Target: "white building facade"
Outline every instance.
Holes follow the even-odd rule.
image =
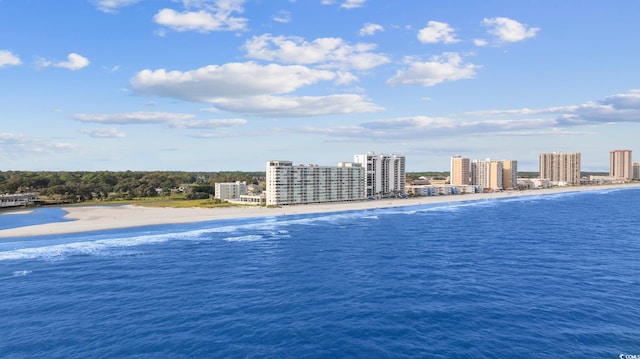
[[[23,194],[0,194],[0,208],[11,207],[15,207],[32,205],[39,202],[37,195],[33,193],[27,193]]]
[[[266,205],[271,206],[304,204],[332,202],[360,201],[366,199],[365,192],[365,170],[361,165],[349,162],[340,163],[336,166],[300,165],[294,166],[291,161],[283,161],[273,160],[266,163]]]
[[[238,200],[242,196],[247,194],[247,187],[246,182],[235,181],[237,182],[221,183],[215,183],[215,198],[222,200]]]
[[[472,184],[483,188],[495,190],[499,190],[503,189],[503,161],[493,161],[488,159],[486,160],[474,160],[471,164],[471,180]]]
[[[404,156],[389,154],[377,154],[369,151],[366,155],[354,155],[354,162],[359,164],[366,170],[365,187],[365,193],[367,198],[383,197],[392,194],[405,194],[406,170],[406,160]]]

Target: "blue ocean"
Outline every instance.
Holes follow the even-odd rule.
[[[580,192],[434,205],[310,215],[287,216],[155,226],[67,235],[0,239],[0,358],[323,358],[327,357],[386,358],[611,358],[640,355],[640,188]],[[62,210],[42,207],[31,214],[0,215],[0,228],[62,219]]]

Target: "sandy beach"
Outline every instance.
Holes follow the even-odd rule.
[[[635,187],[640,187],[640,184],[623,184],[619,185],[562,187],[522,191],[508,191],[492,193],[437,196],[402,199],[386,199],[370,201],[339,203],[329,203],[286,206],[274,208],[247,206],[216,208],[154,208],[130,205],[114,206],[102,206],[98,205],[84,206],[62,207],[68,213],[65,217],[74,221],[51,223],[0,230],[0,238],[62,234],[122,228],[127,228],[159,224],[169,224],[190,223],[226,219],[276,216],[336,212],[407,206],[412,206],[480,200],[487,200],[525,196],[532,196],[594,190],[619,189]]]

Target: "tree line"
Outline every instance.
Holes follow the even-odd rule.
[[[244,172],[236,171],[216,172],[132,171],[115,172],[107,171],[90,172],[84,171],[66,172],[24,171],[8,171],[0,173],[0,193],[30,193],[34,192],[50,201],[71,203],[95,200],[130,200],[136,198],[163,196],[168,196],[174,193],[183,193],[186,198],[207,198],[215,193],[215,183],[224,182],[246,181],[248,183],[258,184],[265,176],[265,172]]]
[[[87,171],[60,172],[34,171],[0,171],[0,194],[30,193],[34,192],[50,201],[70,203],[90,201],[121,200],[131,200],[137,198],[168,196],[178,193],[187,199],[202,199],[215,195],[215,183],[226,182],[244,181],[250,184],[259,184],[264,181],[265,172],[252,172],[232,171],[210,172],[144,171],[122,171],[118,172],[106,171],[91,172]],[[438,179],[447,177],[450,173],[444,172],[414,172],[405,174],[408,180],[426,176]],[[536,177],[538,172],[519,172],[519,177]]]

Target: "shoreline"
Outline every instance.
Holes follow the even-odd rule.
[[[131,228],[154,225],[204,222],[225,219],[256,218],[305,214],[315,214],[425,205],[499,199],[601,190],[640,188],[640,184],[628,184],[566,187],[517,191],[508,191],[488,193],[418,197],[403,199],[384,199],[368,201],[293,205],[273,208],[251,206],[216,208],[160,208],[129,205],[112,206],[93,205],[83,206],[61,207],[68,214],[63,217],[72,221],[40,224],[0,230],[0,238],[53,235],[77,233],[104,230]]]

